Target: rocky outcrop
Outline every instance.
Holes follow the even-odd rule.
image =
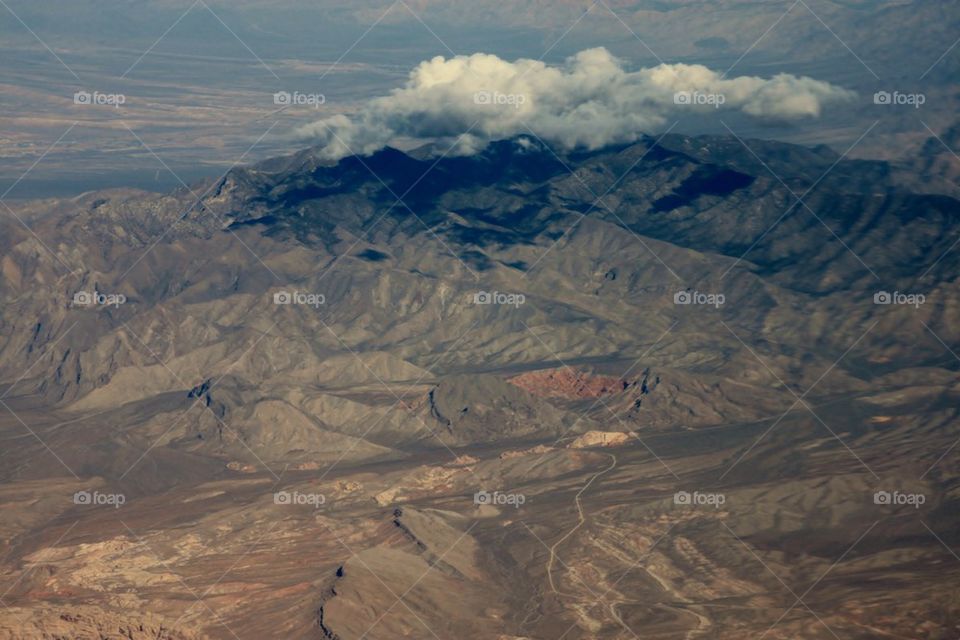
[[[624,392],[639,385],[639,381],[595,374],[563,368],[533,371],[521,374],[510,379],[509,382],[536,396],[551,398],[573,399],[599,398]]]
[[[563,413],[545,401],[506,381],[498,376],[481,374],[477,375],[457,375],[444,378],[428,394],[429,413],[423,418],[444,427],[444,431],[436,430],[438,435],[445,431],[446,438],[453,444],[462,444],[488,442],[511,438],[526,437],[536,434],[550,436],[562,430]]]
[[[150,613],[140,614],[110,611],[96,606],[79,605],[66,607],[9,608],[0,613],[0,640],[96,639],[101,640],[206,640],[207,636],[176,627],[169,621]]]
[[[530,448],[518,450],[511,450],[505,451],[497,457],[501,460],[507,460],[532,455],[540,455],[554,450],[553,447],[546,445],[537,445]]]
[[[570,443],[569,448],[576,449],[580,449],[594,447],[607,447],[620,446],[628,443],[631,439],[631,434],[620,432],[588,431]]]

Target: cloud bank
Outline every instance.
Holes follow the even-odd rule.
[[[322,156],[332,159],[354,154],[368,155],[399,138],[458,141],[455,153],[472,153],[491,140],[531,133],[565,149],[594,149],[615,143],[633,142],[641,135],[662,129],[669,117],[696,111],[737,110],[759,118],[786,120],[819,116],[825,105],[853,99],[853,92],[813,78],[782,74],[767,79],[753,76],[726,78],[702,65],[665,64],[628,72],[622,62],[603,47],[581,51],[556,68],[528,58],[510,62],[490,54],[433,58],[414,67],[405,86],[370,101],[352,116],[337,115],[300,127],[295,134],[319,143]]]

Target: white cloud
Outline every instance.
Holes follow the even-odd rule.
[[[785,119],[819,116],[825,104],[849,100],[854,93],[814,78],[780,74],[768,79],[751,76],[726,78],[702,65],[666,64],[630,72],[605,47],[581,51],[557,68],[529,58],[510,62],[489,54],[432,58],[413,69],[405,86],[368,102],[352,116],[337,115],[299,128],[297,134],[320,142],[323,156],[334,159],[355,153],[369,154],[397,139],[451,139],[470,131],[461,143],[460,153],[472,153],[491,140],[532,133],[561,147],[594,149],[614,143],[629,142],[663,127],[669,116],[684,110],[738,110],[755,117]]]

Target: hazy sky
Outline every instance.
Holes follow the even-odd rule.
[[[728,125],[740,135],[846,148],[875,122],[879,123],[853,153],[880,157],[917,148],[932,130],[941,131],[954,124],[960,47],[951,47],[960,31],[960,10],[946,3],[916,2],[687,2],[683,1],[563,2],[361,2],[357,3],[169,1],[134,3],[106,0],[29,2],[10,0],[0,11],[0,44],[3,54],[0,124],[0,179],[9,186],[36,163],[6,198],[79,192],[97,187],[131,185],[159,190],[305,145],[310,122],[351,122],[341,133],[366,148],[387,141],[391,133],[404,134],[414,115],[425,134],[429,125],[464,130],[477,114],[483,136],[510,135],[532,124],[558,143],[615,140],[626,127],[651,132],[671,126],[683,133],[727,133]],[[410,92],[411,73],[423,62],[442,55],[438,68],[449,72],[456,56],[491,54],[485,60],[502,62],[484,82],[503,94],[497,73],[509,79],[519,58],[544,61],[559,82],[549,86],[525,79],[530,100],[515,110],[475,110],[472,95],[486,88],[461,80],[455,83],[457,98],[412,110],[409,102],[423,98],[423,86]],[[580,96],[572,55],[602,47],[615,62],[602,86]],[[729,99],[718,109],[673,108],[673,92],[684,89],[724,93]],[[700,80],[687,86],[651,79],[652,69],[668,69],[671,76],[695,63]],[[924,96],[922,104],[874,104],[876,92]],[[584,120],[586,104],[603,111]],[[290,93],[291,105],[275,98]]]

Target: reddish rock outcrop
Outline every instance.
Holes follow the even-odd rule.
[[[536,396],[572,399],[598,398],[620,393],[634,386],[637,382],[611,376],[597,375],[564,368],[526,372],[509,379],[511,383]]]

